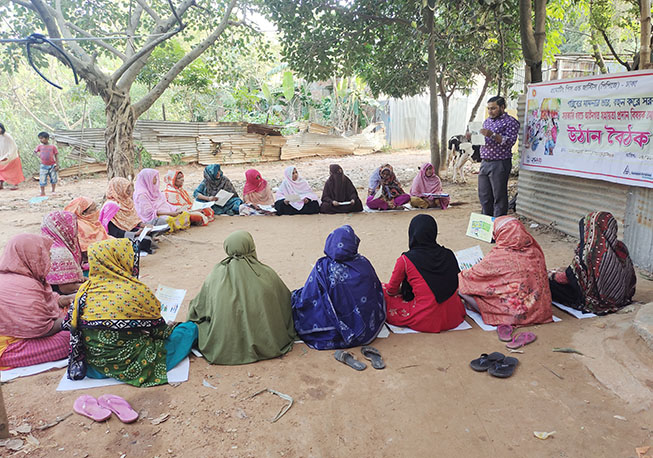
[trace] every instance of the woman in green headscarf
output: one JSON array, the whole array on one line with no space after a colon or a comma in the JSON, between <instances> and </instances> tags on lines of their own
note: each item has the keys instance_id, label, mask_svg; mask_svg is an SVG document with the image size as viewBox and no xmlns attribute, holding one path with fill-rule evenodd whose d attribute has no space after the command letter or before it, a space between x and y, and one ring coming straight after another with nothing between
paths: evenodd
<instances>
[{"instance_id":1,"label":"woman in green headscarf","mask_svg":"<svg viewBox=\"0 0 653 458\"><path fill-rule=\"evenodd\" d=\"M227 257L216 265L205 281L199 293L190 303L188 319L199 326L199 349L210 363L230 365L244 364L280 356L291 350L295 335L291 307L291 293L276 273L257 259L254 242L251 234L245 231L235 231L224 240L224 247Z\"/></svg>"},{"instance_id":2,"label":"woman in green headscarf","mask_svg":"<svg viewBox=\"0 0 653 458\"><path fill-rule=\"evenodd\" d=\"M214 211L216 215L224 214L231 215L235 215L239 214L239 207L243 202L239 197L237 192L230 180L223 173L219 164L212 164L205 167L203 175L204 179L196 189L193 195L196 200L203 202L218 201L216 194L222 190L233 194L225 204L221 206L216 203L211 207Z\"/></svg>"}]
</instances>

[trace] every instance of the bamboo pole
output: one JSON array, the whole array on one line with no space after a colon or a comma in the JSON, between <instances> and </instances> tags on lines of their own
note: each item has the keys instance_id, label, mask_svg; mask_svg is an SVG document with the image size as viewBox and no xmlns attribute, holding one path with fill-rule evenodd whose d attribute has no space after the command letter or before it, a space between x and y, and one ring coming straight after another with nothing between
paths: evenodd
<instances>
[{"instance_id":1,"label":"bamboo pole","mask_svg":"<svg viewBox=\"0 0 653 458\"><path fill-rule=\"evenodd\" d=\"M651 0L640 0L641 26L640 38L641 42L640 53L640 62L639 69L646 69L651 67Z\"/></svg>"}]
</instances>

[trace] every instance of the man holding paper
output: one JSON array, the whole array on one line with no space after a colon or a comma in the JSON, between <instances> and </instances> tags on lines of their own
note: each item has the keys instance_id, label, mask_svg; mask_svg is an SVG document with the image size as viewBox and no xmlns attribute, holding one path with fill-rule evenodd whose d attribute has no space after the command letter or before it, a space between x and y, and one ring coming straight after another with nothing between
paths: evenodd
<instances>
[{"instance_id":1,"label":"man holding paper","mask_svg":"<svg viewBox=\"0 0 653 458\"><path fill-rule=\"evenodd\" d=\"M519 121L506 113L506 103L504 97L497 96L489 98L487 106L490 117L484 121L480 134L485 136L485 144L481 148L481 165L478 180L478 192L483 214L496 217L506 215L508 210L508 180L512 165L512 148L517 139L520 125Z\"/></svg>"}]
</instances>

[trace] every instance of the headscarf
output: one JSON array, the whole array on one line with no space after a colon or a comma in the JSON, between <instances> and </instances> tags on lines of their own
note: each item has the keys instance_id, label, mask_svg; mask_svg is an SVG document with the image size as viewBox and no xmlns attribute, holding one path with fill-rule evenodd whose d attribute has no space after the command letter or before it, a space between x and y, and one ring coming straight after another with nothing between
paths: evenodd
<instances>
[{"instance_id":1,"label":"headscarf","mask_svg":"<svg viewBox=\"0 0 653 458\"><path fill-rule=\"evenodd\" d=\"M351 200L355 200L357 196L357 192L355 187L351 181L344 173L342 168L337 164L330 164L330 175L325 183L321 201L329 203L333 201L344 202Z\"/></svg>"},{"instance_id":2,"label":"headscarf","mask_svg":"<svg viewBox=\"0 0 653 458\"><path fill-rule=\"evenodd\" d=\"M120 207L118 212L112 220L116 227L125 231L131 231L142 222L136 211L132 195L129 191L130 181L122 177L113 177L108 184L106 194L106 198L117 203Z\"/></svg>"},{"instance_id":3,"label":"headscarf","mask_svg":"<svg viewBox=\"0 0 653 458\"><path fill-rule=\"evenodd\" d=\"M137 214L143 222L150 222L158 217L158 212L173 212L177 209L169 204L159 187L159 172L154 169L144 168L138 174L134 186L133 200ZM157 184L153 183L155 176L157 179Z\"/></svg>"},{"instance_id":4,"label":"headscarf","mask_svg":"<svg viewBox=\"0 0 653 458\"><path fill-rule=\"evenodd\" d=\"M434 218L425 214L419 214L412 219L409 226L409 251L403 253L413 264L426 282L429 288L433 293L438 303L442 303L455 294L458 288L458 273L460 272L456 258L452 251L438 244L436 240L438 232L437 224ZM409 285L406 282L402 287L402 294Z\"/></svg>"},{"instance_id":5,"label":"headscarf","mask_svg":"<svg viewBox=\"0 0 653 458\"><path fill-rule=\"evenodd\" d=\"M203 175L204 179L200 186L203 186L204 192L200 193L207 196L215 196L219 191L224 189L226 191L234 194L233 198L239 196L230 180L226 177L224 175L219 164L212 164L205 167Z\"/></svg>"},{"instance_id":6,"label":"headscarf","mask_svg":"<svg viewBox=\"0 0 653 458\"><path fill-rule=\"evenodd\" d=\"M511 216L503 216L495 219L493 233L495 247L477 264L470 269L462 271L459 275L459 293L474 296L479 306L484 322L491 325L507 324L512 325L525 325L552 322L551 296L544 254L538 243L527 231L519 220Z\"/></svg>"},{"instance_id":7,"label":"headscarf","mask_svg":"<svg viewBox=\"0 0 653 458\"><path fill-rule=\"evenodd\" d=\"M58 294L54 293L46 280L50 267L50 249L52 244L51 240L40 235L28 234L20 234L11 238L5 246L0 262L0 325L0 335L18 338L36 338L42 336L50 331L56 319L60 317L61 312L58 306Z\"/></svg>"},{"instance_id":8,"label":"headscarf","mask_svg":"<svg viewBox=\"0 0 653 458\"><path fill-rule=\"evenodd\" d=\"M169 170L164 177L164 182L166 186L163 192L168 203L177 208L186 211L190 211L192 207L193 202L188 193L183 187L177 187L175 183L179 175L183 175L183 172L179 170Z\"/></svg>"},{"instance_id":9,"label":"headscarf","mask_svg":"<svg viewBox=\"0 0 653 458\"><path fill-rule=\"evenodd\" d=\"M428 168L433 169L433 165L427 162L423 164L413 181L410 191L411 196L433 198L432 196L425 196L425 194L439 194L443 192L443 190L440 178L434 173L430 177L426 175ZM447 197L440 197L439 199L442 209L447 209L450 199Z\"/></svg>"},{"instance_id":10,"label":"headscarf","mask_svg":"<svg viewBox=\"0 0 653 458\"><path fill-rule=\"evenodd\" d=\"M224 247L227 257L215 266L213 270L205 280L199 293L190 303L188 319L199 326L199 348L208 361L214 364L242 364L277 357L291 350L295 335L290 304L290 291L276 273L257 259L254 241L249 232L237 231L225 238Z\"/></svg>"},{"instance_id":11,"label":"headscarf","mask_svg":"<svg viewBox=\"0 0 653 458\"><path fill-rule=\"evenodd\" d=\"M77 218L78 236L80 247L83 252L88 250L89 245L96 242L110 238L99 220L99 210L89 214L83 214L93 203L93 200L87 197L78 197L69 203L64 210L75 214Z\"/></svg>"},{"instance_id":12,"label":"headscarf","mask_svg":"<svg viewBox=\"0 0 653 458\"><path fill-rule=\"evenodd\" d=\"M243 198L245 202L258 205L274 205L274 196L267 181L263 179L259 172L254 169L250 169L245 172L246 182L243 192Z\"/></svg>"},{"instance_id":13,"label":"headscarf","mask_svg":"<svg viewBox=\"0 0 653 458\"><path fill-rule=\"evenodd\" d=\"M382 286L371 263L357 252L360 240L349 225L344 225L331 232L327 238L324 251L326 256L319 259L312 270L303 288L294 291L292 297L293 315L297 332L307 345L318 350L353 347L370 343L378 334L386 318L384 297Z\"/></svg>"},{"instance_id":14,"label":"headscarf","mask_svg":"<svg viewBox=\"0 0 653 458\"><path fill-rule=\"evenodd\" d=\"M105 202L100 211L99 218L100 221L106 232L108 232L108 223L113 219L120 209L120 205L115 202L109 200Z\"/></svg>"},{"instance_id":15,"label":"headscarf","mask_svg":"<svg viewBox=\"0 0 653 458\"><path fill-rule=\"evenodd\" d=\"M45 281L52 285L57 285L84 282L84 276L81 268L82 254L78 239L78 234L77 219L74 214L66 211L54 211L45 216L42 223L41 228L42 235L48 238L52 241L52 245L50 249L51 267Z\"/></svg>"},{"instance_id":16,"label":"headscarf","mask_svg":"<svg viewBox=\"0 0 653 458\"><path fill-rule=\"evenodd\" d=\"M304 205L303 199L308 198L319 202L319 198L311 189L307 181L298 175L297 180L293 181L292 174L295 169L295 166L288 166L284 171L284 178L275 195L276 200L282 200L291 195L297 195L302 199L298 202L290 202L290 205L297 210L301 210Z\"/></svg>"},{"instance_id":17,"label":"headscarf","mask_svg":"<svg viewBox=\"0 0 653 458\"><path fill-rule=\"evenodd\" d=\"M632 261L627 248L618 238L618 226L616 220L610 212L592 212L579 221L580 241L575 251L575 256L571 264L572 269L584 296L584 311L596 313L606 313L615 311L630 303L635 292L636 277Z\"/></svg>"},{"instance_id":18,"label":"headscarf","mask_svg":"<svg viewBox=\"0 0 653 458\"><path fill-rule=\"evenodd\" d=\"M384 164L376 171L372 175L369 183L370 189L375 190L381 187L382 191L381 198L388 202L393 201L394 198L405 193L402 188L395 175L392 166L389 164ZM386 176L384 178L384 172Z\"/></svg>"}]
</instances>

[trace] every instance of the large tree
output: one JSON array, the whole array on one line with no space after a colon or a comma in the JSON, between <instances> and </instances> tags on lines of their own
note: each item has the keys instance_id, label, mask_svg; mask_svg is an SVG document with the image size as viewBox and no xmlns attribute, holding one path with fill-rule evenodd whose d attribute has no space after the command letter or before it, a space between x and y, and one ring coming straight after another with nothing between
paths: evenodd
<instances>
[{"instance_id":1,"label":"large tree","mask_svg":"<svg viewBox=\"0 0 653 458\"><path fill-rule=\"evenodd\" d=\"M440 95L446 108L452 89L468 88L472 76L481 72L472 64L479 61L488 36L495 33L479 24L480 12L487 10L486 4L475 1L426 0L422 1L404 0L354 0L347 2L335 0L266 0L265 4L272 19L280 29L283 54L293 68L309 80L327 80L335 74L342 75L357 74L363 77L375 95L381 93L396 97L418 94L428 87L430 96L431 127L430 132L431 160L437 171L443 163L447 151L439 135L438 107Z\"/></svg>"},{"instance_id":2,"label":"large tree","mask_svg":"<svg viewBox=\"0 0 653 458\"><path fill-rule=\"evenodd\" d=\"M151 107L180 73L219 39L228 26L244 24L235 15L239 0L98 0L75 1L71 0L9 0L11 7L0 13L12 21L12 32L27 35L37 31L58 42L90 92L101 97L105 105L106 117L105 137L109 177L118 176L128 177L132 175L134 150L133 131L136 120ZM135 101L131 98L130 89L145 67L154 50L175 36L191 42L190 50L169 64L158 81L154 82L146 95ZM45 45L34 46L68 66L68 60L53 48ZM13 53L20 49L14 46Z\"/></svg>"}]
</instances>

